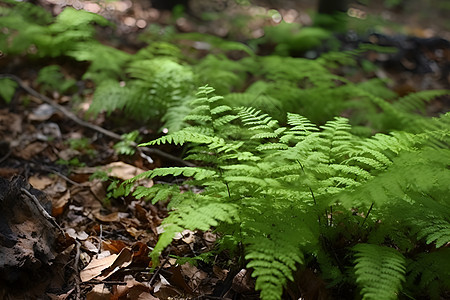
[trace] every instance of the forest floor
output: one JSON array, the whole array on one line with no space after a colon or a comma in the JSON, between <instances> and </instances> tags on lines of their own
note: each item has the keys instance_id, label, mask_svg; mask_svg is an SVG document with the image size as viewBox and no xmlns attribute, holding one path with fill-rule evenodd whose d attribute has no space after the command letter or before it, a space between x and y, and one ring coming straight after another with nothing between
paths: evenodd
<instances>
[{"instance_id":1,"label":"forest floor","mask_svg":"<svg viewBox=\"0 0 450 300\"><path fill-rule=\"evenodd\" d=\"M89 120L89 127L82 120L91 95L84 95L85 99L78 100L76 114L70 114L59 108L72 106L72 97L49 91L44 95L35 92L39 87L35 79L39 66L25 65L16 61L0 63L10 72L20 77L21 90L9 105L0 104L0 178L13 179L1 182L0 203L6 203L6 198L15 196L18 200L0 214L2 218L28 219L27 224L14 230L24 231L21 254L9 257L17 263L6 271L15 284L5 287L0 282L0 299L259 299L249 272L245 269L232 270L226 264L233 259L225 256L217 257L214 268L202 263L178 265L174 256L192 256L203 252L215 243L216 233L183 231L174 241L164 254L161 265L152 270L149 255L161 232L160 223L168 213L165 204L153 204L127 197L107 201L112 180L126 180L147 170L163 166L174 166L182 163L177 157L179 149L164 148L147 155L136 154L132 156L117 155L113 146L118 141L101 131L99 127L119 136L133 129L132 124L123 125L103 116ZM450 88L449 62L450 48L428 45L428 38L450 38L446 17L434 19L434 23L424 24L422 20L432 20L419 14L408 14L410 7L405 7L403 12L380 7L372 10L404 24L404 32L420 38L423 44L412 52L415 56L408 61L399 58L395 67L381 67L374 76L391 78L391 88L401 96L418 90ZM103 12L118 25L113 35L105 38L105 42L130 52L136 51L140 46L137 36L145 22L164 25L171 22L171 12L150 8L147 1L117 1L111 3L116 9ZM236 40L245 39L235 29L216 20L206 25L199 23L199 7L192 7L192 17L180 17L174 24L179 31L212 33L221 36L234 36ZM314 2L303 1L304 10L288 1L279 1L280 11L307 25L311 21L306 11L314 8ZM447 97L429 104L427 114L432 115L448 111L450 105ZM304 272L304 282L317 282L309 287L299 286L297 290L326 289L314 273ZM41 210L27 208L38 197L45 208L51 207L51 216L56 219L56 223ZM418 63L423 56L431 72L418 72ZM61 61L56 60L68 73L77 74L77 70ZM41 2L57 14L61 6L49 2ZM30 257L37 247L41 250L38 258ZM145 180L141 185L152 186L153 180ZM88 8L95 11L98 5L92 2ZM252 30L255 34L262 23L257 23ZM403 45L401 41L391 45L400 49ZM270 1L257 1L262 5L270 6ZM156 132L147 132L149 138L156 136ZM106 173L109 179L105 180L100 175ZM0 231L4 225L0 220Z\"/></svg>"}]
</instances>

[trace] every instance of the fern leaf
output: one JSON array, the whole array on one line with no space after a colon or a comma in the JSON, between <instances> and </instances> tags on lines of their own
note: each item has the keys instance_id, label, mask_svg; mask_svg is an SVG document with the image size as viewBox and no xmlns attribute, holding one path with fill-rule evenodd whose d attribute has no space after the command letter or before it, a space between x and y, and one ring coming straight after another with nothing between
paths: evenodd
<instances>
[{"instance_id":1,"label":"fern leaf","mask_svg":"<svg viewBox=\"0 0 450 300\"><path fill-rule=\"evenodd\" d=\"M417 227L421 228L418 234L419 239L426 237L426 243L429 244L435 242L436 244L436 248L442 247L444 245L450 243L450 224L447 220L437 219L436 217L430 221L417 220Z\"/></svg>"},{"instance_id":2,"label":"fern leaf","mask_svg":"<svg viewBox=\"0 0 450 300\"><path fill-rule=\"evenodd\" d=\"M450 272L448 266L450 263L450 248L445 248L445 247L433 252L419 254L408 266L408 274L409 272L408 283L409 287L412 291L418 289L422 290L426 290L431 297L431 299L440 299L443 292L449 289L450 285Z\"/></svg>"},{"instance_id":3,"label":"fern leaf","mask_svg":"<svg viewBox=\"0 0 450 300\"><path fill-rule=\"evenodd\" d=\"M356 282L361 288L361 293L364 299L397 299L403 280L405 282L406 262L403 256L397 251L391 248L370 244L358 244L353 248L356 252L355 266Z\"/></svg>"},{"instance_id":4,"label":"fern leaf","mask_svg":"<svg viewBox=\"0 0 450 300\"><path fill-rule=\"evenodd\" d=\"M426 91L421 91L409 94L399 99L394 103L394 107L398 108L406 112L423 111L425 108L425 103L440 96L446 95L450 94L450 90L424 90Z\"/></svg>"}]
</instances>

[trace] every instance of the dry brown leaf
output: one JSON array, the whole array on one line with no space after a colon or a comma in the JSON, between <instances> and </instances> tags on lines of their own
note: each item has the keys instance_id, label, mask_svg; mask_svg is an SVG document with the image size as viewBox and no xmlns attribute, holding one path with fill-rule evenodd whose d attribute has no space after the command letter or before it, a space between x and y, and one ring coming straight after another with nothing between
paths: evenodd
<instances>
[{"instance_id":1,"label":"dry brown leaf","mask_svg":"<svg viewBox=\"0 0 450 300\"><path fill-rule=\"evenodd\" d=\"M45 189L48 186L54 182L54 180L48 177L45 177L37 175L34 175L29 178L29 183L35 188L41 190Z\"/></svg>"},{"instance_id":2,"label":"dry brown leaf","mask_svg":"<svg viewBox=\"0 0 450 300\"><path fill-rule=\"evenodd\" d=\"M53 183L44 190L44 191L48 196L52 197L61 196L61 194L66 192L67 190L67 182L63 179L57 176Z\"/></svg>"},{"instance_id":3,"label":"dry brown leaf","mask_svg":"<svg viewBox=\"0 0 450 300\"><path fill-rule=\"evenodd\" d=\"M116 259L111 266L102 272L102 275L98 276L96 276L96 279L101 280L103 280L107 278L120 269L128 266L132 263L133 253L131 249L129 248L124 248L119 254Z\"/></svg>"},{"instance_id":4,"label":"dry brown leaf","mask_svg":"<svg viewBox=\"0 0 450 300\"><path fill-rule=\"evenodd\" d=\"M90 241L89 240L85 240L84 242L83 240L83 247L89 251L93 253L98 253L99 249Z\"/></svg>"},{"instance_id":5,"label":"dry brown leaf","mask_svg":"<svg viewBox=\"0 0 450 300\"><path fill-rule=\"evenodd\" d=\"M106 198L106 192L105 185L101 180L97 179L96 179L92 181L90 185L90 189L92 193L97 199L97 200L102 201Z\"/></svg>"},{"instance_id":6,"label":"dry brown leaf","mask_svg":"<svg viewBox=\"0 0 450 300\"><path fill-rule=\"evenodd\" d=\"M104 166L100 168L109 174L107 175L110 176L118 178L123 180L127 180L132 178L144 172L145 172L145 170L137 168L137 167L127 164L123 162L119 161L120 162L114 162Z\"/></svg>"},{"instance_id":7,"label":"dry brown leaf","mask_svg":"<svg viewBox=\"0 0 450 300\"><path fill-rule=\"evenodd\" d=\"M98 284L94 286L94 287L86 296L86 300L109 300L111 299L111 295L110 291L106 288L104 284Z\"/></svg>"},{"instance_id":8,"label":"dry brown leaf","mask_svg":"<svg viewBox=\"0 0 450 300\"><path fill-rule=\"evenodd\" d=\"M56 217L60 215L64 212L64 209L68 202L71 196L70 191L66 191L62 196L56 199L52 199L52 215Z\"/></svg>"},{"instance_id":9,"label":"dry brown leaf","mask_svg":"<svg viewBox=\"0 0 450 300\"><path fill-rule=\"evenodd\" d=\"M102 242L102 249L110 251L112 253L120 253L121 250L128 246L123 242L119 240L106 240Z\"/></svg>"},{"instance_id":10,"label":"dry brown leaf","mask_svg":"<svg viewBox=\"0 0 450 300\"><path fill-rule=\"evenodd\" d=\"M14 154L22 159L29 160L39 153L43 152L47 147L48 145L45 143L38 142L34 142L29 144L23 148L21 149L17 149L17 152Z\"/></svg>"},{"instance_id":11,"label":"dry brown leaf","mask_svg":"<svg viewBox=\"0 0 450 300\"><path fill-rule=\"evenodd\" d=\"M177 266L171 266L169 270L172 274L171 278L170 279L170 283L175 286L183 289L185 293L192 294L193 292L191 286L188 285L185 280L183 275L182 268L183 266L180 267L180 265L175 265Z\"/></svg>"},{"instance_id":12,"label":"dry brown leaf","mask_svg":"<svg viewBox=\"0 0 450 300\"><path fill-rule=\"evenodd\" d=\"M186 264L181 265L182 274L190 279L188 283L191 288L195 290L201 283L202 281L208 277L207 273L188 263L184 263Z\"/></svg>"},{"instance_id":13,"label":"dry brown leaf","mask_svg":"<svg viewBox=\"0 0 450 300\"><path fill-rule=\"evenodd\" d=\"M22 132L22 118L20 115L12 113L7 109L5 110L0 110L0 131L3 131L13 133L14 135Z\"/></svg>"},{"instance_id":14,"label":"dry brown leaf","mask_svg":"<svg viewBox=\"0 0 450 300\"><path fill-rule=\"evenodd\" d=\"M213 272L217 277L220 280L224 281L226 278L229 272L229 270L226 270L221 268L216 265L214 265L213 268Z\"/></svg>"},{"instance_id":15,"label":"dry brown leaf","mask_svg":"<svg viewBox=\"0 0 450 300\"><path fill-rule=\"evenodd\" d=\"M93 258L89 264L80 272L80 277L83 283L84 282L88 281L100 275L104 270L108 268L114 263L118 256L117 254L113 254L109 256L99 259Z\"/></svg>"},{"instance_id":16,"label":"dry brown leaf","mask_svg":"<svg viewBox=\"0 0 450 300\"><path fill-rule=\"evenodd\" d=\"M137 281L133 278L129 278L125 280L127 284L125 285L127 286L118 286L114 288L114 295L112 296L119 298L123 297L127 299L138 299L157 300L159 299L153 296L149 293L150 291L149 287L143 283Z\"/></svg>"},{"instance_id":17,"label":"dry brown leaf","mask_svg":"<svg viewBox=\"0 0 450 300\"><path fill-rule=\"evenodd\" d=\"M233 279L232 284L232 289L237 292L240 293L249 293L253 292L255 288L254 283L254 282L251 277L251 272L246 269L242 269Z\"/></svg>"},{"instance_id":18,"label":"dry brown leaf","mask_svg":"<svg viewBox=\"0 0 450 300\"><path fill-rule=\"evenodd\" d=\"M97 212L93 214L97 219L103 222L116 222L120 221L120 217L119 212L114 212L107 215L103 215L99 212Z\"/></svg>"},{"instance_id":19,"label":"dry brown leaf","mask_svg":"<svg viewBox=\"0 0 450 300\"><path fill-rule=\"evenodd\" d=\"M85 231L82 231L78 232L74 230L76 229L70 228L69 228L65 230L66 234L73 238L74 239L82 240L86 240L89 236Z\"/></svg>"},{"instance_id":20,"label":"dry brown leaf","mask_svg":"<svg viewBox=\"0 0 450 300\"><path fill-rule=\"evenodd\" d=\"M58 152L58 157L63 160L68 161L72 160L71 159L80 155L80 152L74 149L69 148Z\"/></svg>"}]
</instances>

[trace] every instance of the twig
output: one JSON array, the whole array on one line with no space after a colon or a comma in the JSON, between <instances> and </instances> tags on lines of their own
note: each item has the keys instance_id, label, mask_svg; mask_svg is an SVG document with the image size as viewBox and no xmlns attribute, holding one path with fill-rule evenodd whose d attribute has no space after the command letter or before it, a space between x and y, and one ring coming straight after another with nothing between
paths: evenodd
<instances>
[{"instance_id":1,"label":"twig","mask_svg":"<svg viewBox=\"0 0 450 300\"><path fill-rule=\"evenodd\" d=\"M128 283L121 281L108 281L92 280L88 280L90 281L82 282L81 281L80 285L97 284L114 285L125 285Z\"/></svg>"},{"instance_id":2,"label":"twig","mask_svg":"<svg viewBox=\"0 0 450 300\"><path fill-rule=\"evenodd\" d=\"M148 283L149 287L150 286L154 283L153 282L156 278L156 277L159 273L168 260L167 257L160 265L156 270L154 274L152 276L149 282Z\"/></svg>"},{"instance_id":3,"label":"twig","mask_svg":"<svg viewBox=\"0 0 450 300\"><path fill-rule=\"evenodd\" d=\"M0 74L0 78L8 78L13 80L17 82L19 86L29 94L41 100L50 105L61 112L67 117L79 125L90 129L96 131L116 140L122 141L124 139L119 135L102 127L90 123L80 119L73 113L64 107L56 103L48 97L38 92L24 83L20 78L14 75L10 74ZM157 149L145 147L136 147L139 145L135 142L131 142L131 144L141 155L141 156L150 161L152 159L141 152L149 154L155 154L168 159L179 163L183 165L192 167L196 165L191 163L172 155Z\"/></svg>"},{"instance_id":4,"label":"twig","mask_svg":"<svg viewBox=\"0 0 450 300\"><path fill-rule=\"evenodd\" d=\"M39 200L25 188L21 188L21 191L24 193L32 200L39 211L47 220L47 221L55 227L58 228L62 235L66 234L64 232L54 218L50 215L48 213L42 206Z\"/></svg>"},{"instance_id":5,"label":"twig","mask_svg":"<svg viewBox=\"0 0 450 300\"><path fill-rule=\"evenodd\" d=\"M59 172L48 167L42 166L41 169L45 171L50 172L60 177L66 181L72 184L73 185L78 186L82 186L82 185L72 180L63 174Z\"/></svg>"},{"instance_id":6,"label":"twig","mask_svg":"<svg viewBox=\"0 0 450 300\"><path fill-rule=\"evenodd\" d=\"M76 294L77 292L76 300L81 299L80 278L79 275L79 271L78 267L81 251L80 252L81 244L79 241L76 241L76 254L74 262L75 277L76 285Z\"/></svg>"},{"instance_id":7,"label":"twig","mask_svg":"<svg viewBox=\"0 0 450 300\"><path fill-rule=\"evenodd\" d=\"M373 201L369 209L368 210L368 211L361 225L361 227L364 225L366 221L369 216L372 209L374 205L374 203Z\"/></svg>"}]
</instances>

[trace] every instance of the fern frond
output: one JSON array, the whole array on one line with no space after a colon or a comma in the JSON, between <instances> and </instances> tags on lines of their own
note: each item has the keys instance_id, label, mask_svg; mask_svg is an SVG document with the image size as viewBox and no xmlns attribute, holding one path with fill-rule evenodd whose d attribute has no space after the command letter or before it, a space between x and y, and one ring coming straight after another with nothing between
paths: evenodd
<instances>
[{"instance_id":1,"label":"fern frond","mask_svg":"<svg viewBox=\"0 0 450 300\"><path fill-rule=\"evenodd\" d=\"M218 37L211 35L199 33L184 33L177 35L177 38L187 40L200 41L205 42L218 49L226 51L242 51L250 55L254 55L254 51L246 45L245 44L233 41L228 41Z\"/></svg>"},{"instance_id":2,"label":"fern frond","mask_svg":"<svg viewBox=\"0 0 450 300\"><path fill-rule=\"evenodd\" d=\"M405 281L406 265L405 258L397 251L391 248L370 244L358 244L352 248L356 251L355 267L356 281L361 288L361 293L364 299L397 299L398 295L402 288L402 282Z\"/></svg>"},{"instance_id":3,"label":"fern frond","mask_svg":"<svg viewBox=\"0 0 450 300\"><path fill-rule=\"evenodd\" d=\"M428 102L438 97L446 95L450 95L450 90L424 90L426 91L421 91L409 94L403 97L396 100L393 105L396 108L401 110L405 112L414 112L418 111L420 112L424 112L426 102Z\"/></svg>"},{"instance_id":4,"label":"fern frond","mask_svg":"<svg viewBox=\"0 0 450 300\"><path fill-rule=\"evenodd\" d=\"M408 283L409 289L413 291L418 289L423 291L427 291L431 299L440 299L441 294L450 288L450 272L448 266L450 263L450 248L442 248L432 252L419 254L408 266Z\"/></svg>"},{"instance_id":5,"label":"fern frond","mask_svg":"<svg viewBox=\"0 0 450 300\"><path fill-rule=\"evenodd\" d=\"M417 235L418 239L426 238L426 243L429 244L434 242L436 244L436 248L442 247L444 245L450 243L450 221L446 220L434 218L430 220L417 220L416 224L420 229Z\"/></svg>"},{"instance_id":6,"label":"fern frond","mask_svg":"<svg viewBox=\"0 0 450 300\"><path fill-rule=\"evenodd\" d=\"M239 207L234 204L221 201L215 197L211 197L206 195L195 194L190 192L182 194L183 201L179 201L177 207L163 222L164 230L163 234L159 237L158 242L152 252L151 256L154 262L158 262L159 255L171 242L177 232L180 232L185 229L195 230L199 229L205 231L214 226L218 226L219 222L228 223L233 223L239 215Z\"/></svg>"}]
</instances>

